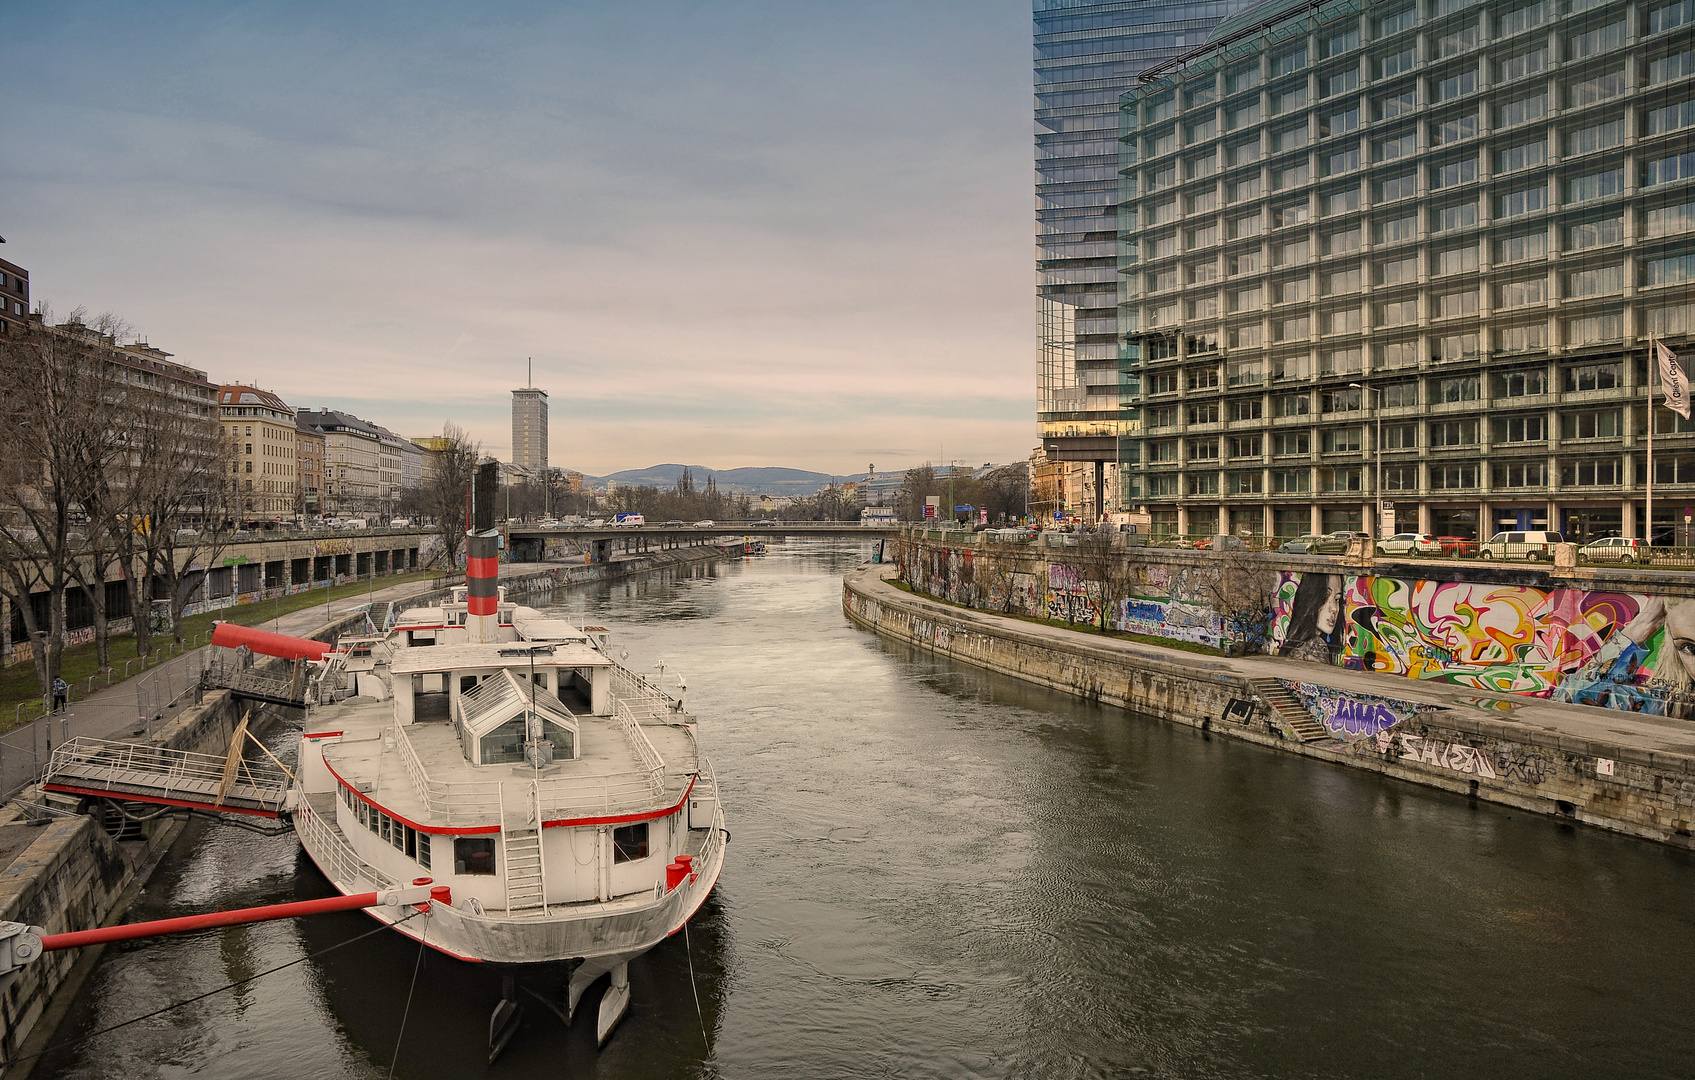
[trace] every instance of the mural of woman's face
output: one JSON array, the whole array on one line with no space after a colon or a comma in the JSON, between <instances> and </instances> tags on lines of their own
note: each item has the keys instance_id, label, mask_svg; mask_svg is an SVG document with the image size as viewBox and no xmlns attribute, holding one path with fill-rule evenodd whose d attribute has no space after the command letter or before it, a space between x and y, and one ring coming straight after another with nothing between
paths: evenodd
<instances>
[{"instance_id":1,"label":"mural of woman's face","mask_svg":"<svg viewBox=\"0 0 1695 1080\"><path fill-rule=\"evenodd\" d=\"M1331 635L1336 629L1342 609L1343 592L1340 576L1330 575L1325 578L1326 595L1314 618L1315 626L1322 634Z\"/></svg>"},{"instance_id":2,"label":"mural of woman's face","mask_svg":"<svg viewBox=\"0 0 1695 1080\"><path fill-rule=\"evenodd\" d=\"M1676 656L1691 677L1695 679L1695 602L1686 601L1669 610L1665 618L1665 629L1668 641Z\"/></svg>"}]
</instances>

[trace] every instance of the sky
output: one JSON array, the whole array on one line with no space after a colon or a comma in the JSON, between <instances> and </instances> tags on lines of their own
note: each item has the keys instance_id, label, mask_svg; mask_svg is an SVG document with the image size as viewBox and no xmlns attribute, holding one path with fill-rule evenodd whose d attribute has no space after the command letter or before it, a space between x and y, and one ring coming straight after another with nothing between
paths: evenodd
<instances>
[{"instance_id":1,"label":"sky","mask_svg":"<svg viewBox=\"0 0 1695 1080\"><path fill-rule=\"evenodd\" d=\"M457 422L500 458L510 453L510 390L524 385L526 357L550 399L550 464L597 474L671 461L720 468L773 465L844 474L955 460L969 464L1024 459L1036 441L1030 6L1005 0L739 0L597 3L55 3L14 6L0 48L7 89L0 182L0 256L28 269L35 301L121 315L147 340L219 381L259 384L299 407L345 409L411 437Z\"/></svg>"}]
</instances>

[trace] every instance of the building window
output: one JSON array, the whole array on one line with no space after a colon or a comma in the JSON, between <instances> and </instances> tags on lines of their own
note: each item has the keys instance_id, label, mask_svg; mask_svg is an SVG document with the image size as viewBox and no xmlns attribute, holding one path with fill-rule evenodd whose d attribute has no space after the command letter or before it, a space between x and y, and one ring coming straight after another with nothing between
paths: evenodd
<instances>
[{"instance_id":1,"label":"building window","mask_svg":"<svg viewBox=\"0 0 1695 1080\"><path fill-rule=\"evenodd\" d=\"M1262 435L1257 435L1232 437L1230 441L1230 455L1231 459L1254 458L1262 457Z\"/></svg>"},{"instance_id":2,"label":"building window","mask_svg":"<svg viewBox=\"0 0 1695 1080\"><path fill-rule=\"evenodd\" d=\"M1624 189L1624 173L1622 169L1616 169L1570 179L1567 183L1567 203L1575 204L1621 194Z\"/></svg>"},{"instance_id":3,"label":"building window","mask_svg":"<svg viewBox=\"0 0 1695 1080\"><path fill-rule=\"evenodd\" d=\"M1566 274L1566 296L1571 297L1583 297L1618 292L1624 288L1624 274L1622 264L1614 264Z\"/></svg>"},{"instance_id":4,"label":"building window","mask_svg":"<svg viewBox=\"0 0 1695 1080\"><path fill-rule=\"evenodd\" d=\"M1452 403L1477 400L1481 397L1478 377L1474 375L1440 379L1435 385L1437 402Z\"/></svg>"},{"instance_id":5,"label":"building window","mask_svg":"<svg viewBox=\"0 0 1695 1080\"><path fill-rule=\"evenodd\" d=\"M1535 304L1544 304L1547 299L1546 277L1538 277L1522 281L1506 282L1496 285L1495 296L1495 306L1500 309L1509 309Z\"/></svg>"},{"instance_id":6,"label":"building window","mask_svg":"<svg viewBox=\"0 0 1695 1080\"><path fill-rule=\"evenodd\" d=\"M1377 285L1390 285L1414 282L1417 278L1417 258L1409 255L1404 257L1381 261L1374 265L1374 280Z\"/></svg>"},{"instance_id":7,"label":"building window","mask_svg":"<svg viewBox=\"0 0 1695 1080\"><path fill-rule=\"evenodd\" d=\"M1612 98L1624 94L1627 88L1623 69L1572 81L1567 88L1567 102L1570 107L1582 107Z\"/></svg>"},{"instance_id":8,"label":"building window","mask_svg":"<svg viewBox=\"0 0 1695 1080\"><path fill-rule=\"evenodd\" d=\"M1562 486L1576 487L1587 486L1612 486L1621 482L1621 471L1618 459L1601 459L1588 461L1566 462L1561 465L1560 482Z\"/></svg>"},{"instance_id":9,"label":"building window","mask_svg":"<svg viewBox=\"0 0 1695 1080\"><path fill-rule=\"evenodd\" d=\"M1453 420L1451 421L1434 421L1429 424L1429 445L1433 448L1452 448L1478 445L1478 422L1474 420Z\"/></svg>"},{"instance_id":10,"label":"building window","mask_svg":"<svg viewBox=\"0 0 1695 1080\"><path fill-rule=\"evenodd\" d=\"M1332 453L1358 453L1362 448L1361 429L1356 426L1340 428L1326 429L1322 432L1322 451L1327 454Z\"/></svg>"},{"instance_id":11,"label":"building window","mask_svg":"<svg viewBox=\"0 0 1695 1080\"><path fill-rule=\"evenodd\" d=\"M1496 83L1503 83L1540 73L1547 68L1548 50L1544 44L1533 49L1499 60L1496 69Z\"/></svg>"},{"instance_id":12,"label":"building window","mask_svg":"<svg viewBox=\"0 0 1695 1080\"><path fill-rule=\"evenodd\" d=\"M1495 129L1504 129L1535 121L1546 115L1546 94L1538 93L1501 105L1497 111Z\"/></svg>"},{"instance_id":13,"label":"building window","mask_svg":"<svg viewBox=\"0 0 1695 1080\"><path fill-rule=\"evenodd\" d=\"M1411 423L1385 425L1383 429L1384 450L1395 450L1416 449L1418 444L1417 437L1418 425Z\"/></svg>"},{"instance_id":14,"label":"building window","mask_svg":"<svg viewBox=\"0 0 1695 1080\"><path fill-rule=\"evenodd\" d=\"M1229 473L1229 491L1233 494L1260 494L1263 490L1263 474L1259 471L1242 471Z\"/></svg>"},{"instance_id":15,"label":"building window","mask_svg":"<svg viewBox=\"0 0 1695 1080\"><path fill-rule=\"evenodd\" d=\"M1273 472L1273 492L1280 494L1295 494L1306 493L1311 490L1311 477L1310 470L1281 470Z\"/></svg>"},{"instance_id":16,"label":"building window","mask_svg":"<svg viewBox=\"0 0 1695 1080\"><path fill-rule=\"evenodd\" d=\"M1273 457L1309 456L1311 451L1310 431L1282 432L1273 434Z\"/></svg>"},{"instance_id":17,"label":"building window","mask_svg":"<svg viewBox=\"0 0 1695 1080\"><path fill-rule=\"evenodd\" d=\"M1544 462L1512 462L1495 465L1493 469L1493 486L1500 489L1523 488L1540 488L1546 486L1546 466Z\"/></svg>"},{"instance_id":18,"label":"building window","mask_svg":"<svg viewBox=\"0 0 1695 1080\"><path fill-rule=\"evenodd\" d=\"M1542 140L1507 148L1498 152L1496 173L1504 174L1542 166L1546 161L1546 143Z\"/></svg>"},{"instance_id":19,"label":"building window","mask_svg":"<svg viewBox=\"0 0 1695 1080\"><path fill-rule=\"evenodd\" d=\"M1566 249L1573 251L1623 242L1623 216L1615 216L1577 224L1568 227L1566 233Z\"/></svg>"},{"instance_id":20,"label":"building window","mask_svg":"<svg viewBox=\"0 0 1695 1080\"><path fill-rule=\"evenodd\" d=\"M1626 37L1626 28L1624 20L1572 35L1568 40L1568 59L1578 60L1623 47Z\"/></svg>"},{"instance_id":21,"label":"building window","mask_svg":"<svg viewBox=\"0 0 1695 1080\"><path fill-rule=\"evenodd\" d=\"M1620 409L1603 409L1564 413L1561 417L1561 439L1573 439L1617 438L1622 434Z\"/></svg>"},{"instance_id":22,"label":"building window","mask_svg":"<svg viewBox=\"0 0 1695 1080\"><path fill-rule=\"evenodd\" d=\"M1412 113L1417 107L1417 94L1415 88L1407 88L1373 99L1373 109L1375 118L1380 121Z\"/></svg>"},{"instance_id":23,"label":"building window","mask_svg":"<svg viewBox=\"0 0 1695 1080\"><path fill-rule=\"evenodd\" d=\"M1319 470L1320 484L1321 490L1328 493L1351 492L1362 491L1361 470L1357 468L1324 468Z\"/></svg>"},{"instance_id":24,"label":"building window","mask_svg":"<svg viewBox=\"0 0 1695 1080\"><path fill-rule=\"evenodd\" d=\"M1545 232L1539 231L1512 237L1507 237L1497 241L1495 245L1495 262L1502 265L1525 261L1545 259L1547 252L1547 236Z\"/></svg>"},{"instance_id":25,"label":"building window","mask_svg":"<svg viewBox=\"0 0 1695 1080\"><path fill-rule=\"evenodd\" d=\"M1497 22L1497 35L1502 36L1509 36L1543 23L1548 18L1548 8L1546 0L1538 0L1536 2L1507 11L1500 15Z\"/></svg>"},{"instance_id":26,"label":"building window","mask_svg":"<svg viewBox=\"0 0 1695 1080\"><path fill-rule=\"evenodd\" d=\"M1545 442L1547 435L1547 418L1539 413L1494 419L1493 440L1499 443Z\"/></svg>"},{"instance_id":27,"label":"building window","mask_svg":"<svg viewBox=\"0 0 1695 1080\"><path fill-rule=\"evenodd\" d=\"M1432 490L1463 490L1477 488L1478 469L1476 465L1432 465L1430 469L1430 486Z\"/></svg>"},{"instance_id":28,"label":"building window","mask_svg":"<svg viewBox=\"0 0 1695 1080\"><path fill-rule=\"evenodd\" d=\"M1260 85L1260 72L1257 63L1249 63L1227 72L1225 78L1226 92L1232 94Z\"/></svg>"},{"instance_id":29,"label":"building window","mask_svg":"<svg viewBox=\"0 0 1695 1080\"><path fill-rule=\"evenodd\" d=\"M1415 6L1409 6L1391 14L1385 15L1379 18L1376 23L1376 36L1380 38L1389 36L1411 28L1417 24L1417 15Z\"/></svg>"},{"instance_id":30,"label":"building window","mask_svg":"<svg viewBox=\"0 0 1695 1080\"><path fill-rule=\"evenodd\" d=\"M1650 186L1695 177L1695 151L1675 154L1649 162L1643 167L1643 186Z\"/></svg>"},{"instance_id":31,"label":"building window","mask_svg":"<svg viewBox=\"0 0 1695 1080\"><path fill-rule=\"evenodd\" d=\"M1406 216L1379 221L1375 226L1376 240L1379 244L1389 244L1416 239L1417 227L1417 217L1413 215Z\"/></svg>"},{"instance_id":32,"label":"building window","mask_svg":"<svg viewBox=\"0 0 1695 1080\"><path fill-rule=\"evenodd\" d=\"M1498 352L1509 353L1547 349L1547 327L1544 321L1514 326L1502 327L1496 331L1496 347Z\"/></svg>"},{"instance_id":33,"label":"building window","mask_svg":"<svg viewBox=\"0 0 1695 1080\"><path fill-rule=\"evenodd\" d=\"M1308 394L1286 394L1274 397L1274 405L1275 415L1279 418L1310 415L1310 400Z\"/></svg>"},{"instance_id":34,"label":"building window","mask_svg":"<svg viewBox=\"0 0 1695 1080\"><path fill-rule=\"evenodd\" d=\"M1327 414L1361 411L1362 393L1360 389L1351 387L1322 391L1322 411Z\"/></svg>"},{"instance_id":35,"label":"building window","mask_svg":"<svg viewBox=\"0 0 1695 1080\"><path fill-rule=\"evenodd\" d=\"M1689 49L1652 61L1649 65L1649 84L1655 84L1676 80L1695 73L1695 49Z\"/></svg>"},{"instance_id":36,"label":"building window","mask_svg":"<svg viewBox=\"0 0 1695 1080\"><path fill-rule=\"evenodd\" d=\"M1374 303L1374 324L1378 326L1393 326L1410 324L1417 322L1417 302L1414 298L1396 301Z\"/></svg>"},{"instance_id":37,"label":"building window","mask_svg":"<svg viewBox=\"0 0 1695 1080\"><path fill-rule=\"evenodd\" d=\"M1295 86L1277 92L1273 97L1273 114L1283 114L1296 110L1305 108L1307 95L1305 86Z\"/></svg>"},{"instance_id":38,"label":"building window","mask_svg":"<svg viewBox=\"0 0 1695 1080\"><path fill-rule=\"evenodd\" d=\"M1292 73L1305 67L1307 62L1305 44L1296 47L1273 57L1271 65L1272 76L1276 77Z\"/></svg>"},{"instance_id":39,"label":"building window","mask_svg":"<svg viewBox=\"0 0 1695 1080\"><path fill-rule=\"evenodd\" d=\"M1216 496L1219 492L1218 474L1214 471L1205 473L1187 473L1187 494L1191 496Z\"/></svg>"},{"instance_id":40,"label":"building window","mask_svg":"<svg viewBox=\"0 0 1695 1080\"><path fill-rule=\"evenodd\" d=\"M1342 375L1357 375L1363 370L1362 355L1360 348L1328 350L1321 355L1320 373L1329 376ZM1357 388L1344 391L1332 391L1326 393L1333 394L1352 393L1354 403L1348 411L1358 409L1360 392ZM1324 411L1338 411L1328 408ZM1357 310L1353 313L1357 316Z\"/></svg>"},{"instance_id":41,"label":"building window","mask_svg":"<svg viewBox=\"0 0 1695 1080\"><path fill-rule=\"evenodd\" d=\"M1219 419L1219 407L1216 401L1191 403L1186 408L1187 424L1194 425L1216 423Z\"/></svg>"},{"instance_id":42,"label":"building window","mask_svg":"<svg viewBox=\"0 0 1695 1080\"><path fill-rule=\"evenodd\" d=\"M1381 55L1376 61L1377 78L1389 78L1412 69L1415 63L1415 53L1413 47L1409 46Z\"/></svg>"},{"instance_id":43,"label":"building window","mask_svg":"<svg viewBox=\"0 0 1695 1080\"><path fill-rule=\"evenodd\" d=\"M1219 447L1216 439L1207 439L1203 440L1190 440L1187 445L1187 459L1192 462L1197 461L1216 461L1219 456Z\"/></svg>"}]
</instances>

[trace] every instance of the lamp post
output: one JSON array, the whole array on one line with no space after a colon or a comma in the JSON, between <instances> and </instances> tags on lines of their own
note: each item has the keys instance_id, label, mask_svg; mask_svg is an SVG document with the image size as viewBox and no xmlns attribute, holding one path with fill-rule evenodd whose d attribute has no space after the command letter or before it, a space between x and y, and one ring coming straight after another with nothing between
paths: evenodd
<instances>
[{"instance_id":1,"label":"lamp post","mask_svg":"<svg viewBox=\"0 0 1695 1080\"><path fill-rule=\"evenodd\" d=\"M1356 382L1348 384L1352 388L1358 388L1374 394L1374 413L1376 421L1376 436L1375 440L1376 468L1375 494L1378 519L1372 531L1376 535L1382 533L1383 488L1381 421L1381 402L1382 390Z\"/></svg>"}]
</instances>

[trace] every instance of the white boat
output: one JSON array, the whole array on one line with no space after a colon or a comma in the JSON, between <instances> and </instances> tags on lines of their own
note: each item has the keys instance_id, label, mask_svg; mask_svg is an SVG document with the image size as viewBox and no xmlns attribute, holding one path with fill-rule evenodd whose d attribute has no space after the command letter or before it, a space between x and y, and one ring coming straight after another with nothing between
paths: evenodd
<instances>
[{"instance_id":1,"label":"white boat","mask_svg":"<svg viewBox=\"0 0 1695 1080\"><path fill-rule=\"evenodd\" d=\"M346 895L427 883L449 887L451 905L432 900L424 918L403 907L369 909L398 932L464 962L503 965L572 964L563 1010L568 1023L589 985L610 973L596 1023L602 1043L629 1006L628 963L682 928L705 900L720 876L728 837L713 772L682 702L610 656L604 627L580 627L507 602L490 575L474 576L445 604L405 611L390 632L341 640L316 674L289 805L302 847L335 888ZM491 1057L504 1042L499 1008L491 1025Z\"/></svg>"}]
</instances>

